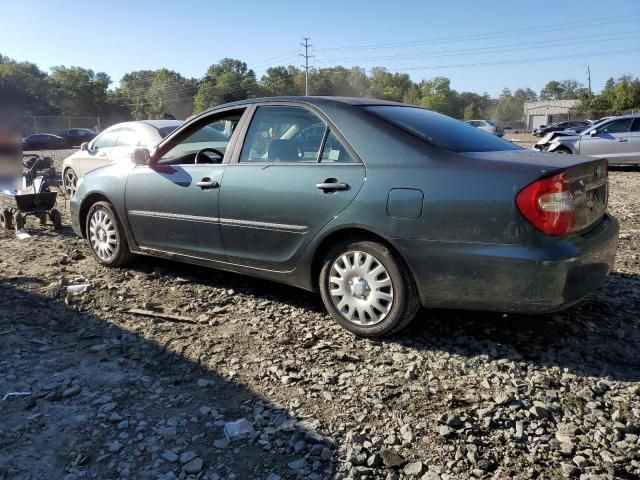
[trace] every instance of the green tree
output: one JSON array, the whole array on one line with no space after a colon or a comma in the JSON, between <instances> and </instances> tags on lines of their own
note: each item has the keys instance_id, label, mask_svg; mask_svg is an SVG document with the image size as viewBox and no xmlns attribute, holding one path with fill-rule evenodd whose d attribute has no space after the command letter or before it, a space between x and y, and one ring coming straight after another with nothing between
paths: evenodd
<instances>
[{"instance_id":1,"label":"green tree","mask_svg":"<svg viewBox=\"0 0 640 480\"><path fill-rule=\"evenodd\" d=\"M149 106L147 100L147 94L153 82L155 71L149 70L140 70L127 73L123 76L120 82L120 87L115 90L117 93L110 98L113 102L116 98L129 108L131 116L135 119L145 119L150 117L149 112Z\"/></svg>"},{"instance_id":2,"label":"green tree","mask_svg":"<svg viewBox=\"0 0 640 480\"><path fill-rule=\"evenodd\" d=\"M248 69L247 64L239 60L228 58L223 58L220 62L209 67L204 77L199 83L198 90L194 100L194 111L197 113L216 105L244 99L254 96L257 92L257 84L255 74L252 70Z\"/></svg>"},{"instance_id":3,"label":"green tree","mask_svg":"<svg viewBox=\"0 0 640 480\"><path fill-rule=\"evenodd\" d=\"M373 98L389 100L401 102L403 98L413 83L408 74L394 73L390 73L383 67L374 67L371 72L369 91L367 95Z\"/></svg>"},{"instance_id":4,"label":"green tree","mask_svg":"<svg viewBox=\"0 0 640 480\"><path fill-rule=\"evenodd\" d=\"M31 115L48 114L57 110L51 103L51 98L47 74L41 71L35 64L27 62L17 62L0 54L0 102L4 105L13 104L18 106L26 114Z\"/></svg>"},{"instance_id":5,"label":"green tree","mask_svg":"<svg viewBox=\"0 0 640 480\"><path fill-rule=\"evenodd\" d=\"M156 71L146 96L146 100L148 105L148 114L150 118L162 118L166 114L170 114L178 118L185 118L191 115L193 111L193 99L195 95L197 86L197 82L192 79L187 79L177 72L166 69L161 69Z\"/></svg>"},{"instance_id":6,"label":"green tree","mask_svg":"<svg viewBox=\"0 0 640 480\"><path fill-rule=\"evenodd\" d=\"M428 109L451 116L461 116L458 111L457 92L450 87L450 80L446 77L436 77L432 79L423 81L421 85L421 106Z\"/></svg>"},{"instance_id":7,"label":"green tree","mask_svg":"<svg viewBox=\"0 0 640 480\"><path fill-rule=\"evenodd\" d=\"M263 95L272 96L277 96L294 95L296 92L296 86L294 82L294 78L298 72L293 66L289 69L283 66L278 67L272 67L267 70L265 75L261 78L261 90Z\"/></svg>"},{"instance_id":8,"label":"green tree","mask_svg":"<svg viewBox=\"0 0 640 480\"><path fill-rule=\"evenodd\" d=\"M108 88L111 82L110 76L103 72L94 73L93 70L76 67L55 66L51 68L51 74L47 77L53 99L61 114L74 116L101 115L104 111L106 105Z\"/></svg>"}]
</instances>

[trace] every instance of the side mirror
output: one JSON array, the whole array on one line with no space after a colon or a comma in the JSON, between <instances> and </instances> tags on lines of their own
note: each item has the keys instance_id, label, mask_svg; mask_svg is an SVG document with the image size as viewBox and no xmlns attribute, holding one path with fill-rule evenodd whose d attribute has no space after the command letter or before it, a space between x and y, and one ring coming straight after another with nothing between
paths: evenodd
<instances>
[{"instance_id":1,"label":"side mirror","mask_svg":"<svg viewBox=\"0 0 640 480\"><path fill-rule=\"evenodd\" d=\"M146 148L137 148L131 153L131 158L132 162L136 165L147 165L150 160L150 151Z\"/></svg>"},{"instance_id":2,"label":"side mirror","mask_svg":"<svg viewBox=\"0 0 640 480\"><path fill-rule=\"evenodd\" d=\"M594 129L589 132L589 134L592 138L593 137L597 135L597 131L598 130Z\"/></svg>"},{"instance_id":3,"label":"side mirror","mask_svg":"<svg viewBox=\"0 0 640 480\"><path fill-rule=\"evenodd\" d=\"M89 150L89 146L88 142L83 142L82 144L81 142L80 149L82 151L87 151Z\"/></svg>"}]
</instances>

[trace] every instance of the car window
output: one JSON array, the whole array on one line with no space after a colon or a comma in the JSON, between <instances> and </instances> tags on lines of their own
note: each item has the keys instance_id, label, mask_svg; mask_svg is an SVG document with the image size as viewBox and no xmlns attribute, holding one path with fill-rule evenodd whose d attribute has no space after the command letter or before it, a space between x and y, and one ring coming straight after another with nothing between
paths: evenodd
<instances>
[{"instance_id":1,"label":"car window","mask_svg":"<svg viewBox=\"0 0 640 480\"><path fill-rule=\"evenodd\" d=\"M188 136L176 139L177 143L173 146L159 159L158 163L175 165L182 164L194 164L197 154L205 148L212 149L199 155L198 163L221 163L234 131L244 110L228 112L215 116L208 122L199 123L191 129L184 133Z\"/></svg>"},{"instance_id":2,"label":"car window","mask_svg":"<svg viewBox=\"0 0 640 480\"><path fill-rule=\"evenodd\" d=\"M321 163L333 163L337 162L342 163L352 163L356 162L334 132L330 130L323 147L321 158Z\"/></svg>"},{"instance_id":3,"label":"car window","mask_svg":"<svg viewBox=\"0 0 640 480\"><path fill-rule=\"evenodd\" d=\"M518 150L522 148L512 143L478 129L471 127L463 122L435 112L421 108L404 106L388 106L366 106L361 108L437 147L456 152L476 152Z\"/></svg>"},{"instance_id":4,"label":"car window","mask_svg":"<svg viewBox=\"0 0 640 480\"><path fill-rule=\"evenodd\" d=\"M240 157L240 162L283 162L306 163L317 162L320 148L326 126L319 117L307 109L299 107L277 106L262 106L257 109L249 127Z\"/></svg>"},{"instance_id":5,"label":"car window","mask_svg":"<svg viewBox=\"0 0 640 480\"><path fill-rule=\"evenodd\" d=\"M104 133L96 138L92 146L93 149L101 149L106 148L115 147L117 143L117 138L118 130L112 130Z\"/></svg>"},{"instance_id":6,"label":"car window","mask_svg":"<svg viewBox=\"0 0 640 480\"><path fill-rule=\"evenodd\" d=\"M632 126L630 130L632 132L640 132L640 118L635 118L633 122Z\"/></svg>"},{"instance_id":7,"label":"car window","mask_svg":"<svg viewBox=\"0 0 640 480\"><path fill-rule=\"evenodd\" d=\"M605 124L597 128L597 133L606 133L610 134L619 133L624 133L629 132L633 118L625 118L623 119L615 120Z\"/></svg>"},{"instance_id":8,"label":"car window","mask_svg":"<svg viewBox=\"0 0 640 480\"><path fill-rule=\"evenodd\" d=\"M117 146L122 147L132 147L141 145L141 139L139 135L135 130L128 128L123 128L118 130Z\"/></svg>"},{"instance_id":9,"label":"car window","mask_svg":"<svg viewBox=\"0 0 640 480\"><path fill-rule=\"evenodd\" d=\"M161 138L164 138L178 128L178 125L172 125L174 126L160 127L158 130L159 133Z\"/></svg>"}]
</instances>

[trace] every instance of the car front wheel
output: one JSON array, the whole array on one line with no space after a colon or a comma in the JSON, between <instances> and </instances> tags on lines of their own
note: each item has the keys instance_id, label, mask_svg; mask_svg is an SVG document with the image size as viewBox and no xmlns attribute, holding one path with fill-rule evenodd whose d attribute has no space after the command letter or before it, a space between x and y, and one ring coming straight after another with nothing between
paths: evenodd
<instances>
[{"instance_id":1,"label":"car front wheel","mask_svg":"<svg viewBox=\"0 0 640 480\"><path fill-rule=\"evenodd\" d=\"M123 266L130 262L133 256L130 251L123 228L111 204L107 202L98 202L93 204L89 210L86 220L86 235L89 246L96 260L103 265L116 267Z\"/></svg>"},{"instance_id":2,"label":"car front wheel","mask_svg":"<svg viewBox=\"0 0 640 480\"><path fill-rule=\"evenodd\" d=\"M319 280L322 298L326 308L340 325L356 335L366 337L378 337L392 334L406 327L415 316L420 306L419 296L411 274L400 259L385 246L378 242L353 240L343 242L332 248L325 257Z\"/></svg>"}]
</instances>

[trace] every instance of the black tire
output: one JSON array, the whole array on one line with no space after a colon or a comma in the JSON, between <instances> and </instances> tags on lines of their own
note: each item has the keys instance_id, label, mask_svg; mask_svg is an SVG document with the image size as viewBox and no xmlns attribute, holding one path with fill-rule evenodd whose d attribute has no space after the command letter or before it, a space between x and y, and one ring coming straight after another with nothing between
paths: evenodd
<instances>
[{"instance_id":1,"label":"black tire","mask_svg":"<svg viewBox=\"0 0 640 480\"><path fill-rule=\"evenodd\" d=\"M4 229L11 229L13 225L13 215L8 209L4 209L0 211L0 223Z\"/></svg>"},{"instance_id":2,"label":"black tire","mask_svg":"<svg viewBox=\"0 0 640 480\"><path fill-rule=\"evenodd\" d=\"M559 148L555 150L551 153L564 154L572 154L572 153L569 149L565 148Z\"/></svg>"},{"instance_id":3,"label":"black tire","mask_svg":"<svg viewBox=\"0 0 640 480\"><path fill-rule=\"evenodd\" d=\"M49 213L49 217L51 221L52 225L55 230L60 230L63 228L61 215L59 211L56 209L52 209Z\"/></svg>"},{"instance_id":4,"label":"black tire","mask_svg":"<svg viewBox=\"0 0 640 480\"><path fill-rule=\"evenodd\" d=\"M124 266L131 262L133 255L130 250L123 227L111 204L107 202L101 201L93 204L90 208L87 215L85 224L87 241L90 249L95 259L102 265L113 267L119 267ZM99 212L105 215L115 227L113 231L115 235L116 243L113 248L114 252L106 258L97 251L92 242L91 225L92 218Z\"/></svg>"},{"instance_id":5,"label":"black tire","mask_svg":"<svg viewBox=\"0 0 640 480\"><path fill-rule=\"evenodd\" d=\"M38 218L40 225L46 225L48 215L45 213L41 213L43 214L38 214Z\"/></svg>"},{"instance_id":6,"label":"black tire","mask_svg":"<svg viewBox=\"0 0 640 480\"><path fill-rule=\"evenodd\" d=\"M365 337L380 337L390 335L403 329L414 319L421 305L419 294L412 275L402 260L384 245L374 241L358 239L352 239L338 243L325 256L319 279L320 292L325 306L328 311L341 326L358 336ZM375 261L383 266L390 279L393 297L388 312L379 322L369 325L358 324L344 316L334 303L335 297L330 294L330 275L336 261L344 255L351 252L360 252L373 256Z\"/></svg>"}]
</instances>

